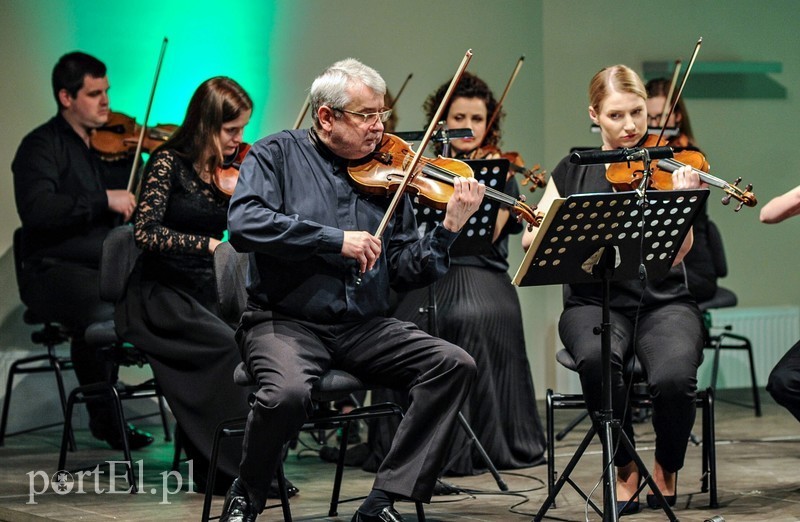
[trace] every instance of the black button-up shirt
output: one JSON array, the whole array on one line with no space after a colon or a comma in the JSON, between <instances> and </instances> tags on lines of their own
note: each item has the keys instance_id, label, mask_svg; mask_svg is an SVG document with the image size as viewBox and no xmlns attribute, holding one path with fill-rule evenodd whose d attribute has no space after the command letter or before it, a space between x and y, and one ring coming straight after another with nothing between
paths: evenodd
<instances>
[{"instance_id":1,"label":"black button-up shirt","mask_svg":"<svg viewBox=\"0 0 800 522\"><path fill-rule=\"evenodd\" d=\"M241 166L235 192L231 200L228 218L230 241L237 250L253 252L250 258L249 302L251 306L273 310L293 317L327 324L363 319L388 313L390 283L400 290L427 285L443 275L449 266L448 249L458 235L438 226L420 238L408 196L404 196L382 237L382 254L373 269L359 276L356 261L342 257L344 231L366 231L375 233L390 203L390 197L363 194L355 189L347 171L347 161L336 156L306 129L278 133L255 143Z\"/></svg>"},{"instance_id":2,"label":"black button-up shirt","mask_svg":"<svg viewBox=\"0 0 800 522\"><path fill-rule=\"evenodd\" d=\"M27 135L20 144L12 164L16 204L23 228L22 261L38 260L45 257L78 262L95 266L99 264L102 243L108 231L118 220L118 216L108 210L108 199L106 193L107 169L60 114Z\"/></svg>"}]
</instances>

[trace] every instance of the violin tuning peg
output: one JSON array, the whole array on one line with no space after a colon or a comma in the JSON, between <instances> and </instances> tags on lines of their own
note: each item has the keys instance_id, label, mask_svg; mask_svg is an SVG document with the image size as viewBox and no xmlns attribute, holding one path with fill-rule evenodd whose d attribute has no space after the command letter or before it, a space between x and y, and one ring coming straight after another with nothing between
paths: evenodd
<instances>
[{"instance_id":1,"label":"violin tuning peg","mask_svg":"<svg viewBox=\"0 0 800 522\"><path fill-rule=\"evenodd\" d=\"M729 194L720 199L722 204L727 206L730 202L731 198L731 195Z\"/></svg>"},{"instance_id":2,"label":"violin tuning peg","mask_svg":"<svg viewBox=\"0 0 800 522\"><path fill-rule=\"evenodd\" d=\"M742 177L737 177L734 183L732 184L737 187L738 187L739 183L742 181Z\"/></svg>"},{"instance_id":3,"label":"violin tuning peg","mask_svg":"<svg viewBox=\"0 0 800 522\"><path fill-rule=\"evenodd\" d=\"M519 199L521 202L525 202L526 200L526 196L523 194L522 193L519 197Z\"/></svg>"},{"instance_id":4,"label":"violin tuning peg","mask_svg":"<svg viewBox=\"0 0 800 522\"><path fill-rule=\"evenodd\" d=\"M745 202L741 201L739 203L734 210L736 211L734 212L739 212L742 208Z\"/></svg>"}]
</instances>

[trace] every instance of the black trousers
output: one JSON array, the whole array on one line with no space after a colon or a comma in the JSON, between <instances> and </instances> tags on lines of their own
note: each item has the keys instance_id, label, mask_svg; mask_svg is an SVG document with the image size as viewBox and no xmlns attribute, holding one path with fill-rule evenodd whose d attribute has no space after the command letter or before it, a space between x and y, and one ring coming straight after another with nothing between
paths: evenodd
<instances>
[{"instance_id":1,"label":"black trousers","mask_svg":"<svg viewBox=\"0 0 800 522\"><path fill-rule=\"evenodd\" d=\"M58 323L71 330L71 357L75 373L80 385L85 385L109 379L111 365L98 359L96 349L87 345L84 339L84 331L91 323L113 319L114 306L101 300L99 294L99 269L77 264L54 262L45 263L25 270L20 285L20 292L23 303L34 313L44 320ZM92 431L99 434L106 434L112 410L111 402L105 401L89 401L87 405Z\"/></svg>"},{"instance_id":2,"label":"black trousers","mask_svg":"<svg viewBox=\"0 0 800 522\"><path fill-rule=\"evenodd\" d=\"M800 421L800 340L794 346L790 348L772 370L768 379L767 390L778 403L786 408Z\"/></svg>"},{"instance_id":3,"label":"black trousers","mask_svg":"<svg viewBox=\"0 0 800 522\"><path fill-rule=\"evenodd\" d=\"M628 384L623 377L623 366L633 355L633 345L635 340L637 355L646 372L649 390L653 398L653 424L656 437L655 459L668 471L675 472L683 466L688 441L695 418L696 378L697 370L702 360L703 336L700 312L693 303L673 303L640 313L634 339L634 317L611 310L611 378L614 418L621 420L623 428L633 443L633 430L627 405ZM586 305L569 308L562 313L559 324L559 332L564 345L576 361L584 396L590 411L597 412L602 406L602 382L601 337L592 331L602 322L602 307ZM622 467L633 459L621 446L615 457L615 464Z\"/></svg>"},{"instance_id":4,"label":"black trousers","mask_svg":"<svg viewBox=\"0 0 800 522\"><path fill-rule=\"evenodd\" d=\"M376 318L356 323L320 325L261 311L248 311L243 316L237 336L243 357L259 388L248 418L239 475L256 507L263 507L270 482L279 464L284 443L296 436L311 410L310 391L315 381L330 368L335 367L350 372L367 383L408 390L410 405L399 428L392 447L377 473L373 487L411 499L429 502L445 453L446 445L464 399L476 374L476 366L471 356L457 346L422 332L415 325L390 318Z\"/></svg>"}]
</instances>

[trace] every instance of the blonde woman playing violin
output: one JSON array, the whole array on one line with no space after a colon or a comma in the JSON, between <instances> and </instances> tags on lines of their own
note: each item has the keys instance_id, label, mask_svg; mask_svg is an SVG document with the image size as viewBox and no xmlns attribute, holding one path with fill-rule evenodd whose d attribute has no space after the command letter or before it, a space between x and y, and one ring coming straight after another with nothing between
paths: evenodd
<instances>
[{"instance_id":1,"label":"blonde woman playing violin","mask_svg":"<svg viewBox=\"0 0 800 522\"><path fill-rule=\"evenodd\" d=\"M674 266L660 281L649 280L644 286L638 281L613 281L611 291L611 338L612 390L614 419L620 419L629 439L633 441L630 408L626 407L628 383L623 379L623 367L636 354L644 367L653 401L653 424L656 435L655 465L651 468L656 483L670 505L676 503L677 473L683 466L688 440L695 416L696 372L701 361L703 334L700 311L685 284L682 267ZM590 82L588 112L592 121L600 126L604 150L636 146L647 134L647 95L643 84L634 71L622 64L599 71ZM564 309L559 320L559 334L565 347L576 361L585 399L592 414L600 410L602 381L600 339L592 330L601 323L602 288L599 284L565 285ZM606 165L574 165L565 157L554 170L538 208L545 211L555 198L584 193L612 192L613 188L605 175ZM641 478L633 458L621 446L614 457L617 470L616 492L621 516L639 512L639 499L633 496ZM673 188L678 189L699 187L699 178L684 166L673 173ZM677 254L675 265L680 262L693 243L691 232ZM523 247L528 249L536 234L536 230L523 234ZM647 505L659 508L655 495L647 494Z\"/></svg>"}]
</instances>

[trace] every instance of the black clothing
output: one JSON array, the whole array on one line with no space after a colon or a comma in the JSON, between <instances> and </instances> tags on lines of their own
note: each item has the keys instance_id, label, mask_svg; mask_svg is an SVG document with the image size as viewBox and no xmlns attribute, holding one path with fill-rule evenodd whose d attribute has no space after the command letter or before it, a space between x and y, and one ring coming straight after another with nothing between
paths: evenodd
<instances>
[{"instance_id":1,"label":"black clothing","mask_svg":"<svg viewBox=\"0 0 800 522\"><path fill-rule=\"evenodd\" d=\"M406 288L429 283L443 274L449 265L448 249L457 235L440 226L420 238L408 197L404 197L382 236L382 252L373 269L361 275L354 261L341 256L344 231L376 231L391 199L356 193L346 170L347 162L336 156L318 140L312 130L284 131L256 142L242 164L229 212L230 241L237 250L251 252L248 309L236 334L244 359L259 386L247 425L239 476L256 504L263 507L266 490L278 464L284 442L297 434L310 409L310 389L317 378L333 366L349 371L368 383L407 388L412 399L392 448L377 475L374 488L428 502L444 455L445 445L459 409L476 371L471 357L456 346L421 332L414 325L387 318L390 284Z\"/></svg>"},{"instance_id":2,"label":"black clothing","mask_svg":"<svg viewBox=\"0 0 800 522\"><path fill-rule=\"evenodd\" d=\"M615 418L619 419L625 410L627 385L622 376L623 365L635 352L647 374L647 380L653 399L653 422L656 435L656 458L667 471L674 472L683 467L686 445L695 417L696 373L702 358L703 333L700 313L685 284L682 266L673 267L662 279L647 281L644 287L639 280L611 282L612 393ZM601 407L601 376L600 339L592 330L601 324L602 283L564 285L565 307L559 322L559 332L562 341L577 363L584 395L591 411L596 412ZM552 173L552 179L562 197L582 193L600 193L614 190L606 179L604 165L582 166L571 164L568 157L563 159ZM614 460L621 467L631 461L630 456L620 448ZM630 418L622 419L624 428L633 442Z\"/></svg>"},{"instance_id":3,"label":"black clothing","mask_svg":"<svg viewBox=\"0 0 800 522\"><path fill-rule=\"evenodd\" d=\"M25 263L37 262L46 257L64 261L72 261L94 267L98 266L103 241L108 231L119 222L119 216L109 210L106 190L120 187L109 186L107 169L62 116L58 115L33 131L24 138L12 163L17 209L23 226L24 236L22 258Z\"/></svg>"},{"instance_id":4,"label":"black clothing","mask_svg":"<svg viewBox=\"0 0 800 522\"><path fill-rule=\"evenodd\" d=\"M108 182L106 168L64 118L59 114L31 132L22 140L12 163L17 210L22 223L22 244L14 246L20 248L22 264L19 285L21 301L42 320L60 323L72 332L71 355L78 380L81 385L107 380L110 370L97 359L94 349L87 346L83 337L84 330L90 323L112 319L113 306L100 300L98 270L103 241L107 233L119 220L119 216L108 209L107 189L119 188ZM110 404L91 400L87 405L91 418L90 425L99 433L111 417Z\"/></svg>"},{"instance_id":5,"label":"black clothing","mask_svg":"<svg viewBox=\"0 0 800 522\"><path fill-rule=\"evenodd\" d=\"M146 167L144 183L135 218L135 239L143 252L130 280L125 297L117 306L115 317L117 330L121 338L132 343L144 353L185 437L183 442L188 456L194 460L195 479L202 488L208 466L216 427L224 419L247 416L247 397L250 389L236 385L232 378L235 367L241 360L232 328L217 316L216 286L213 275L212 256L208 253L209 237L221 238L226 225L227 199L198 177L190 165L173 151L161 149L155 153ZM236 474L241 452L240 444L225 443L220 456L218 484L221 490L227 489Z\"/></svg>"},{"instance_id":6,"label":"black clothing","mask_svg":"<svg viewBox=\"0 0 800 522\"><path fill-rule=\"evenodd\" d=\"M797 420L800 421L800 341L791 347L771 371L766 389L778 403L788 409Z\"/></svg>"},{"instance_id":7,"label":"black clothing","mask_svg":"<svg viewBox=\"0 0 800 522\"><path fill-rule=\"evenodd\" d=\"M430 324L430 289L426 287L401 294L393 316L405 321L411 321L421 328L461 347L474 357L479 374L461 411L497 469L513 469L527 467L542 463L545 449L544 431L537 410L530 366L526 352L521 309L517 293L508 276L508 243L510 234L519 233L523 227L512 215L487 255L453 256L451 268L443 278L435 283L436 325ZM487 468L485 461L474 446L465 451L470 442L464 430L457 429L448 444L447 465L440 473L452 475L471 475L485 472ZM393 418L382 418L372 423L368 437L371 453L363 468L374 472L390 447L398 422ZM392 390L375 390L372 397L376 402L389 401L404 405L407 399L402 393ZM503 192L515 198L519 197L519 187L512 177Z\"/></svg>"}]
</instances>

